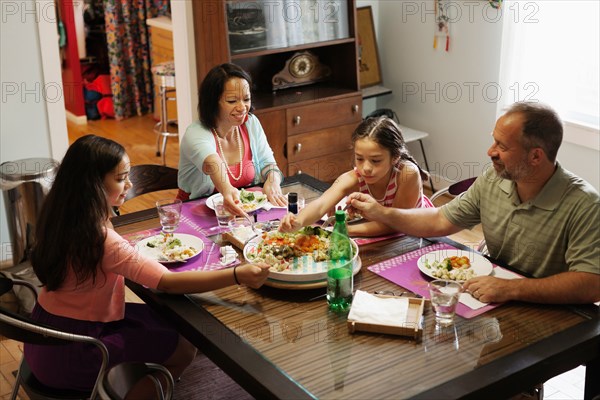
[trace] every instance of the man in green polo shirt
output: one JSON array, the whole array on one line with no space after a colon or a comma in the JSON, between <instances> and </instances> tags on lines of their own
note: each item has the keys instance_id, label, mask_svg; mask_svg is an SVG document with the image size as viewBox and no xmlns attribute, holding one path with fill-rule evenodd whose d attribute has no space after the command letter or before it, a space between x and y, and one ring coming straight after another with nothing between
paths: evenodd
<instances>
[{"instance_id":1,"label":"man in green polo shirt","mask_svg":"<svg viewBox=\"0 0 600 400\"><path fill-rule=\"evenodd\" d=\"M588 303L600 301L600 255L599 194L591 185L563 168L555 159L563 136L562 121L550 107L536 103L515 103L496 123L493 133L493 143L488 151L494 167L487 170L467 191L444 206L432 209L402 209L382 207L370 196L358 193L350 195L348 202L368 219L379 221L411 235L424 237L449 235L481 223L488 250L491 256L533 277L529 279L506 280L489 276L472 278L463 285L466 289L482 302L500 302L515 300L543 303Z\"/></svg>"}]
</instances>

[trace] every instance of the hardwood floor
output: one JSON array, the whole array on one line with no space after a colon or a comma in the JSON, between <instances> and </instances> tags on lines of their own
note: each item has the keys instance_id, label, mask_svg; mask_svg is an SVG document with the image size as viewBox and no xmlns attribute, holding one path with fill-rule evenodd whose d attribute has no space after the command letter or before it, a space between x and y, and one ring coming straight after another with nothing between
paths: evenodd
<instances>
[{"instance_id":1,"label":"hardwood floor","mask_svg":"<svg viewBox=\"0 0 600 400\"><path fill-rule=\"evenodd\" d=\"M156 156L156 134L152 131L156 122L150 114L145 116L134 117L121 121L117 121L113 119L89 121L87 125L78 125L68 122L69 143L74 142L78 138L87 134L95 134L99 136L106 137L116 141L125 147L131 160L132 164L161 164L163 158ZM178 168L179 144L177 138L170 138L167 143L166 160L166 164L171 167Z\"/></svg>"},{"instance_id":2,"label":"hardwood floor","mask_svg":"<svg viewBox=\"0 0 600 400\"><path fill-rule=\"evenodd\" d=\"M73 143L77 139L87 134L93 134L111 139L124 146L130 159L132 165L151 164L162 164L162 156L156 156L156 134L152 131L156 122L151 115L134 117L121 121L117 121L112 119L106 120L89 121L87 125L78 125L68 122L69 143ZM159 198L175 197L177 189L152 193L137 197L129 201L120 208L121 213L127 213L152 207ZM166 165L178 169L179 149L179 142L177 138L170 138L167 143L166 158Z\"/></svg>"},{"instance_id":3,"label":"hardwood floor","mask_svg":"<svg viewBox=\"0 0 600 400\"><path fill-rule=\"evenodd\" d=\"M118 142L125 147L133 165L146 164L161 164L162 158L156 156L156 136L152 129L155 123L151 115L139 117L135 117L122 121L109 120L89 121L87 125L76 125L68 122L69 143L86 134L90 133L109 138ZM22 354L22 343L6 339L0 336L0 400L8 400L15 381L12 372L16 370ZM585 376L585 367L580 367L554 378L546 383L545 387L547 398L556 399L583 399L583 380ZM475 248L483 236L480 225L469 231L463 231L451 236L451 239ZM138 197L129 201L122 209L124 213L153 207L157 195L150 194ZM166 165L178 168L179 146L177 139L168 139ZM127 301L141 301L128 290ZM167 191L158 195L159 197L174 196L175 191ZM442 197L436 202L439 207L450 199ZM21 389L19 399L29 399ZM427 195L431 193L426 189Z\"/></svg>"}]
</instances>

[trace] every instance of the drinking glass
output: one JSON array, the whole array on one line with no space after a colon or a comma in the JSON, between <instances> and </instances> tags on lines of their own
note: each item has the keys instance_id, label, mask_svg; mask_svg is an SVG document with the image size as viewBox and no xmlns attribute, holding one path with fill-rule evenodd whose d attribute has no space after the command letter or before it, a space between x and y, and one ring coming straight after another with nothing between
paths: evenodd
<instances>
[{"instance_id":1,"label":"drinking glass","mask_svg":"<svg viewBox=\"0 0 600 400\"><path fill-rule=\"evenodd\" d=\"M456 308L462 289L462 285L455 281L441 280L434 280L428 284L432 307L435 313L436 324L445 325L452 324Z\"/></svg>"},{"instance_id":2,"label":"drinking glass","mask_svg":"<svg viewBox=\"0 0 600 400\"><path fill-rule=\"evenodd\" d=\"M298 196L298 212L302 211L302 210L305 206L305 198L301 196Z\"/></svg>"},{"instance_id":3,"label":"drinking glass","mask_svg":"<svg viewBox=\"0 0 600 400\"><path fill-rule=\"evenodd\" d=\"M216 200L213 204L219 227L224 228L228 227L228 223L236 217L226 210L222 200Z\"/></svg>"},{"instance_id":4,"label":"drinking glass","mask_svg":"<svg viewBox=\"0 0 600 400\"><path fill-rule=\"evenodd\" d=\"M163 199L157 201L156 205L160 221L162 228L162 232L166 234L171 234L178 228L180 220L181 214L182 205L182 201L178 199Z\"/></svg>"}]
</instances>

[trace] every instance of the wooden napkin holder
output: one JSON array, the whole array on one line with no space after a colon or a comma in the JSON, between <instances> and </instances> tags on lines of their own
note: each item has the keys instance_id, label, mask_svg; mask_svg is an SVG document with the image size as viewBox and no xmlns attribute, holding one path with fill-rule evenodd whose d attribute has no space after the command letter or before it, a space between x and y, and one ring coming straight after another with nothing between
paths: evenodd
<instances>
[{"instance_id":1,"label":"wooden napkin holder","mask_svg":"<svg viewBox=\"0 0 600 400\"><path fill-rule=\"evenodd\" d=\"M239 249L243 251L245 244L240 238L236 237L233 233L228 231L221 234L222 239L226 240Z\"/></svg>"},{"instance_id":2,"label":"wooden napkin holder","mask_svg":"<svg viewBox=\"0 0 600 400\"><path fill-rule=\"evenodd\" d=\"M348 329L350 333L354 333L360 331L364 332L379 333L395 335L406 336L411 338L418 342L421 341L423 330L422 322L421 322L427 300L423 298L409 298L409 304L406 322L405 322L404 326L396 326L364 323L352 320L348 320L347 323ZM376 296L384 298L394 297L393 296L377 295Z\"/></svg>"}]
</instances>

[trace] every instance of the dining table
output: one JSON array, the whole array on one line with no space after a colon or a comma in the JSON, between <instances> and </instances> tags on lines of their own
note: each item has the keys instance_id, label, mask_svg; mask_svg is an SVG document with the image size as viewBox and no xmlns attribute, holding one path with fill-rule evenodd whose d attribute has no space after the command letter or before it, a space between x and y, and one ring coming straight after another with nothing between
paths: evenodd
<instances>
[{"instance_id":1,"label":"dining table","mask_svg":"<svg viewBox=\"0 0 600 400\"><path fill-rule=\"evenodd\" d=\"M361 267L354 277L354 290L385 293L393 296L423 299L425 306L417 322L419 335L405 336L374 332L350 332L347 322L349 314L330 311L327 304L325 282L299 283L268 280L259 290L237 285L208 292L184 295L166 294L127 280L127 286L147 304L166 319L185 337L250 394L256 398L301 399L447 399L464 398L479 399L508 398L582 364L586 365L585 398L590 399L600 393L600 317L597 305L549 305L514 301L473 307L460 303L453 324L438 326L428 300L427 283L431 278L422 273L417 266L418 257L432 250L447 249L475 250L446 238L419 238L395 233L386 237L357 240ZM183 231L199 235L205 242L203 254L196 263L166 264L173 270L229 268L218 263L219 249L228 245L212 211L206 205L206 198L184 202ZM160 230L156 209L148 209L115 217L112 222L117 231L133 243ZM282 185L283 193L296 192L308 203L321 195L330 185L304 173L284 178ZM256 211L258 221L279 219L288 210L272 208ZM496 273L514 274L519 271L490 258Z\"/></svg>"}]
</instances>

